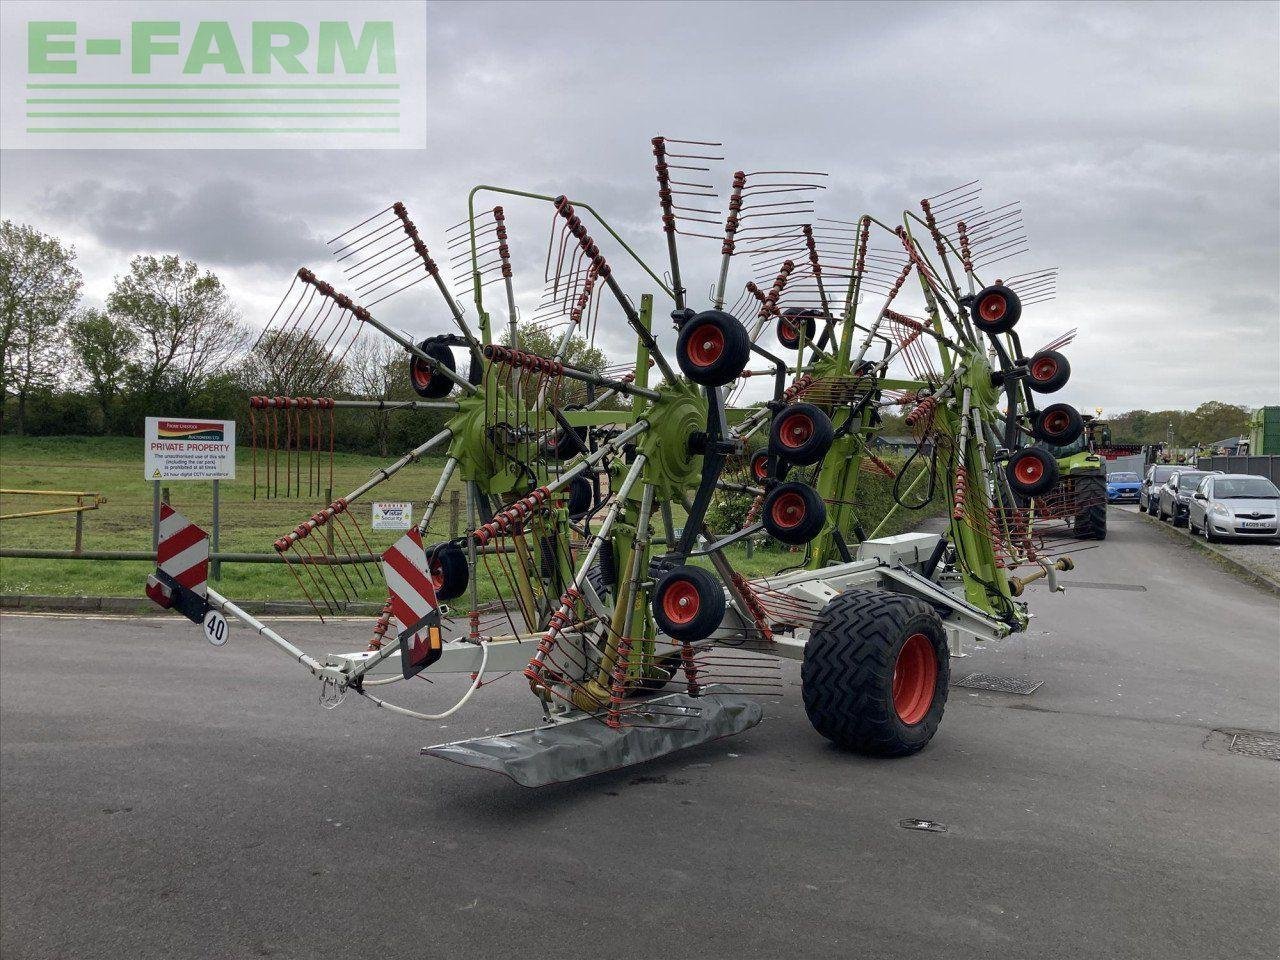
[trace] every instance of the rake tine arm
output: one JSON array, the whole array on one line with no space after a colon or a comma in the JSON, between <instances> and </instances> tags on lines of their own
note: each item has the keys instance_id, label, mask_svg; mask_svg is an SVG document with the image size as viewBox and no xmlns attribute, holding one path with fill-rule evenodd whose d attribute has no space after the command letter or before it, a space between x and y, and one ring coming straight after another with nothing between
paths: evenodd
<instances>
[{"instance_id":1,"label":"rake tine arm","mask_svg":"<svg viewBox=\"0 0 1280 960\"><path fill-rule=\"evenodd\" d=\"M422 260L425 269L435 282L454 319L478 361L480 344L466 322L460 308L451 293L428 249L420 237L416 226L408 217L404 203L398 202L393 205L393 209L400 220L405 233L412 239L414 249Z\"/></svg>"},{"instance_id":2,"label":"rake tine arm","mask_svg":"<svg viewBox=\"0 0 1280 960\"><path fill-rule=\"evenodd\" d=\"M433 373L437 373L452 381L466 393L472 394L479 391L463 376L449 369L424 352L406 336L380 322L364 307L351 300L348 296L337 291L328 283L317 278L314 273L306 268L301 268L296 275L305 283L315 288L320 294L352 314L360 321L373 327L430 367Z\"/></svg>"},{"instance_id":3,"label":"rake tine arm","mask_svg":"<svg viewBox=\"0 0 1280 960\"><path fill-rule=\"evenodd\" d=\"M640 319L639 315L613 276L611 269L566 197L562 195L555 199L554 204L557 211L566 222L569 230L578 241L584 255L590 260L598 275L603 278L624 312L628 322L646 348L668 382L674 382L677 377L659 347L656 340Z\"/></svg>"}]
</instances>

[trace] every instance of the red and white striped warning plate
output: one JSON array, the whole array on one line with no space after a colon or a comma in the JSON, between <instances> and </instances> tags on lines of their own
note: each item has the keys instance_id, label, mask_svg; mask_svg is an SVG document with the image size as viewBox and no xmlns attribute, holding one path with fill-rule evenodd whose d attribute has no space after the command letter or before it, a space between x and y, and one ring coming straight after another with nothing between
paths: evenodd
<instances>
[{"instance_id":1,"label":"red and white striped warning plate","mask_svg":"<svg viewBox=\"0 0 1280 960\"><path fill-rule=\"evenodd\" d=\"M438 604L421 537L416 529L411 529L382 555L382 566L389 592L391 615L397 626L396 634L401 640L401 658L404 677L410 677L438 659L442 652L442 637L439 622Z\"/></svg>"},{"instance_id":2,"label":"red and white striped warning plate","mask_svg":"<svg viewBox=\"0 0 1280 960\"><path fill-rule=\"evenodd\" d=\"M183 586L204 597L208 575L209 545L207 533L189 521L166 504L161 504L161 511L157 563L160 569Z\"/></svg>"}]
</instances>

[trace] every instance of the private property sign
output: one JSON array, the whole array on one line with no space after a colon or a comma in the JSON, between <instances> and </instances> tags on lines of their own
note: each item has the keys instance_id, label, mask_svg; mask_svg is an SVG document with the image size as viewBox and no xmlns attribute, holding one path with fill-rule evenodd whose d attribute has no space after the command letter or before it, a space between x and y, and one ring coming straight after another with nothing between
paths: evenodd
<instances>
[{"instance_id":1,"label":"private property sign","mask_svg":"<svg viewBox=\"0 0 1280 960\"><path fill-rule=\"evenodd\" d=\"M226 480L235 478L235 421L149 417L146 419L144 472L147 480Z\"/></svg>"}]
</instances>

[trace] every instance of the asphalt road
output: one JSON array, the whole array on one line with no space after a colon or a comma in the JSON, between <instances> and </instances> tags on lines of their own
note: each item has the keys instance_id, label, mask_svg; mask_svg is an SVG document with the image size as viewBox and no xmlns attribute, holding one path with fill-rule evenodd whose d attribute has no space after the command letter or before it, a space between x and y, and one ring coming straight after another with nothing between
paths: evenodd
<instances>
[{"instance_id":1,"label":"asphalt road","mask_svg":"<svg viewBox=\"0 0 1280 960\"><path fill-rule=\"evenodd\" d=\"M1216 727L1280 731L1280 599L1230 577L1202 554L1123 512L1114 512L1109 541L1077 556L1080 586L1056 597L1033 587L1034 627L952 665L957 678L977 671L1045 681L1030 697L953 690L940 734L919 756L878 762L838 753L807 727L793 665L787 697L766 705L766 722L744 735L637 768L539 792L416 753L421 745L533 722L533 703L512 678L481 692L474 707L439 725L398 720L357 701L324 712L308 675L243 631L218 650L179 620L4 617L0 627L0 946L4 958L479 957L1035 957L1270 958L1280 955L1280 763L1228 752ZM350 649L365 627L288 625L312 650ZM448 679L431 691L436 703L452 702L464 680ZM903 829L909 817L942 823L945 833Z\"/></svg>"}]
</instances>

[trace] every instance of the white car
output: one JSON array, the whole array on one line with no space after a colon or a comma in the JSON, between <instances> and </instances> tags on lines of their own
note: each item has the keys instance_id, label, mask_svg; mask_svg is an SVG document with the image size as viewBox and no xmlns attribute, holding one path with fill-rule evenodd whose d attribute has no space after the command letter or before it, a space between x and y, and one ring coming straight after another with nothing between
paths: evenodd
<instances>
[{"instance_id":1,"label":"white car","mask_svg":"<svg viewBox=\"0 0 1280 960\"><path fill-rule=\"evenodd\" d=\"M1188 521L1191 533L1201 532L1210 543L1225 537L1276 539L1280 536L1280 490L1266 477L1238 474L1210 474L1201 480L1189 502Z\"/></svg>"}]
</instances>

